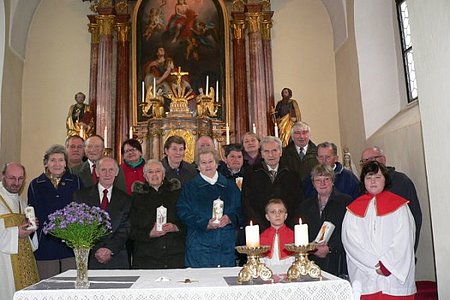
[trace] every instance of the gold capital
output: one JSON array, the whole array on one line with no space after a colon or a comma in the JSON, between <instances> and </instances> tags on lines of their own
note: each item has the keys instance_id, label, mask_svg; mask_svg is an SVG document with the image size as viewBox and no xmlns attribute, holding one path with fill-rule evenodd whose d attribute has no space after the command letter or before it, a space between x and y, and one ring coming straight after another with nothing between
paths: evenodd
<instances>
[{"instance_id":1,"label":"gold capital","mask_svg":"<svg viewBox=\"0 0 450 300\"><path fill-rule=\"evenodd\" d=\"M243 39L245 27L245 22L242 20L235 20L231 23L233 31L233 32L235 39Z\"/></svg>"},{"instance_id":2,"label":"gold capital","mask_svg":"<svg viewBox=\"0 0 450 300\"><path fill-rule=\"evenodd\" d=\"M88 30L91 34L91 44L98 44L99 42L99 25L95 23L91 23L89 24L88 25Z\"/></svg>"},{"instance_id":3,"label":"gold capital","mask_svg":"<svg viewBox=\"0 0 450 300\"><path fill-rule=\"evenodd\" d=\"M99 32L100 36L107 36L112 35L113 27L115 19L115 16L113 15L98 15L97 17L96 15L97 22L99 25Z\"/></svg>"},{"instance_id":4,"label":"gold capital","mask_svg":"<svg viewBox=\"0 0 450 300\"><path fill-rule=\"evenodd\" d=\"M120 42L124 42L128 41L128 33L130 29L130 27L129 23L116 23L115 26L115 28L118 34L118 41Z\"/></svg>"},{"instance_id":5,"label":"gold capital","mask_svg":"<svg viewBox=\"0 0 450 300\"><path fill-rule=\"evenodd\" d=\"M255 13L251 12L253 13L246 13L246 18L248 25L250 33L255 33L260 31L260 13Z\"/></svg>"},{"instance_id":6,"label":"gold capital","mask_svg":"<svg viewBox=\"0 0 450 300\"><path fill-rule=\"evenodd\" d=\"M270 40L271 38L271 29L273 24L271 19L271 15L269 14L264 14L263 21L262 19L261 25L261 29L262 39L265 40Z\"/></svg>"}]
</instances>

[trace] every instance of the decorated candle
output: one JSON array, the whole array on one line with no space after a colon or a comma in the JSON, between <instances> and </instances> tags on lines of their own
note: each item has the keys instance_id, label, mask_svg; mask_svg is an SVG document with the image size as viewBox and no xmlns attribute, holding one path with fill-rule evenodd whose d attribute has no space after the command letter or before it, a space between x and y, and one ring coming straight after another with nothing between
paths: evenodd
<instances>
[{"instance_id":1,"label":"decorated candle","mask_svg":"<svg viewBox=\"0 0 450 300\"><path fill-rule=\"evenodd\" d=\"M156 209L156 230L158 231L162 231L162 226L167 223L167 208L166 208L162 205Z\"/></svg>"},{"instance_id":2,"label":"decorated candle","mask_svg":"<svg viewBox=\"0 0 450 300\"><path fill-rule=\"evenodd\" d=\"M302 221L300 217L299 222L299 224L294 226L295 241L295 245L298 246L305 246L309 244L308 229L308 225L306 224L302 224Z\"/></svg>"},{"instance_id":3,"label":"decorated candle","mask_svg":"<svg viewBox=\"0 0 450 300\"><path fill-rule=\"evenodd\" d=\"M220 218L222 218L223 214L224 202L219 198L213 201L212 218L216 219L215 220L214 223L219 223Z\"/></svg>"},{"instance_id":4,"label":"decorated candle","mask_svg":"<svg viewBox=\"0 0 450 300\"><path fill-rule=\"evenodd\" d=\"M246 245L248 247L258 247L260 246L259 231L259 225L253 225L252 221L250 221L250 225L245 227Z\"/></svg>"}]
</instances>

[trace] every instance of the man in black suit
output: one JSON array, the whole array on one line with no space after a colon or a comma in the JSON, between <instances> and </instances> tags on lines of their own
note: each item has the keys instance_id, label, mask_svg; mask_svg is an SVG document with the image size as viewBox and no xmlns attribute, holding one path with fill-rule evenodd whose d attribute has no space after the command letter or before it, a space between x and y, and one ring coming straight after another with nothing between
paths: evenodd
<instances>
[{"instance_id":1,"label":"man in black suit","mask_svg":"<svg viewBox=\"0 0 450 300\"><path fill-rule=\"evenodd\" d=\"M98 135L91 135L85 142L85 153L87 160L83 163L77 167L71 168L71 172L76 175L80 177L84 187L90 187L94 185L98 182L98 177L95 171L97 167L98 162L103 156L105 148L104 141L102 137ZM118 176L114 179L114 186L124 191L126 191L125 179L123 171L120 167Z\"/></svg>"},{"instance_id":2,"label":"man in black suit","mask_svg":"<svg viewBox=\"0 0 450 300\"><path fill-rule=\"evenodd\" d=\"M74 200L79 203L83 202L90 206L96 206L100 207L109 213L111 220L112 232L99 240L91 250L89 261L89 268L96 269L129 269L129 263L126 245L130 230L129 220L128 219L131 201L128 194L113 185L115 179L119 171L118 163L113 159L109 157L103 157L98 162L98 166L96 170L98 177L98 183L92 186L80 190L74 193Z\"/></svg>"}]
</instances>

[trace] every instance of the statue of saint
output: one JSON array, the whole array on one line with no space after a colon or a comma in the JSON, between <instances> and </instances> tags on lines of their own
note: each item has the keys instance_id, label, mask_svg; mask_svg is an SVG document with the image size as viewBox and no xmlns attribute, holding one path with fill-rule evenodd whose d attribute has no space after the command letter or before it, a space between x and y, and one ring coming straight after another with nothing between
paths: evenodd
<instances>
[{"instance_id":1,"label":"statue of saint","mask_svg":"<svg viewBox=\"0 0 450 300\"><path fill-rule=\"evenodd\" d=\"M301 120L301 113L298 105L296 100L292 99L292 90L289 88L283 88L281 92L282 99L277 102L274 112L272 106L272 111L271 113L274 117L274 122L276 122L278 126L279 132L279 137L283 143L283 147L289 143L291 129L294 123Z\"/></svg>"},{"instance_id":2,"label":"statue of saint","mask_svg":"<svg viewBox=\"0 0 450 300\"><path fill-rule=\"evenodd\" d=\"M90 110L90 106L84 103L86 96L82 92L78 92L75 97L76 104L71 105L69 109L68 115L66 120L67 136L79 135L81 137L86 140L90 136L93 134L94 128L94 119L93 114Z\"/></svg>"}]
</instances>

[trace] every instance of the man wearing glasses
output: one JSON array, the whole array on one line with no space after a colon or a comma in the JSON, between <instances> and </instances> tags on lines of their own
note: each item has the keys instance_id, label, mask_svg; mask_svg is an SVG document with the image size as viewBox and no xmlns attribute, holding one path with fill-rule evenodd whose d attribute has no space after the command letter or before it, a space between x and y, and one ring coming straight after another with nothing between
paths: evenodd
<instances>
[{"instance_id":1,"label":"man wearing glasses","mask_svg":"<svg viewBox=\"0 0 450 300\"><path fill-rule=\"evenodd\" d=\"M391 178L391 186L386 188L391 192L401 196L409 201L408 204L415 221L416 231L414 250L417 251L418 244L422 222L422 214L419 201L414 184L410 178L406 174L396 171L394 167L386 166L386 158L383 152L383 150L376 146L374 146L365 149L362 153L360 162L362 165L370 161L377 161L385 165L388 169L388 173Z\"/></svg>"}]
</instances>

